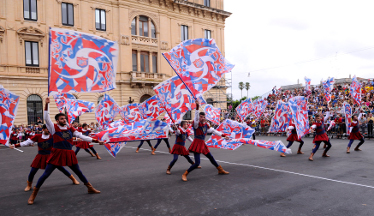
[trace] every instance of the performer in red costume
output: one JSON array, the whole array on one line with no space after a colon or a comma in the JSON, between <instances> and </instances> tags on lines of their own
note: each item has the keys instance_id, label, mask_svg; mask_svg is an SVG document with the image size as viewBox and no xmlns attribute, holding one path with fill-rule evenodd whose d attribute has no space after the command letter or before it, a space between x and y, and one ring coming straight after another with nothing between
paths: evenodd
<instances>
[{"instance_id":1,"label":"performer in red costume","mask_svg":"<svg viewBox=\"0 0 374 216\"><path fill-rule=\"evenodd\" d=\"M351 132L348 138L350 140L348 144L347 151L347 153L350 153L350 149L352 144L353 144L354 140L360 140L360 141L357 146L356 146L354 150L356 151L360 151L362 150L358 148L365 142L364 138L360 132L359 129L360 127L359 122L360 118L361 120L362 114L361 112L357 118L357 115L353 115L352 119L351 128L350 127Z\"/></svg>"},{"instance_id":2,"label":"performer in red costume","mask_svg":"<svg viewBox=\"0 0 374 216\"><path fill-rule=\"evenodd\" d=\"M98 160L102 159L100 157L94 148L92 144L91 146L90 143L85 141L79 141L81 142L77 142L76 147L75 154L77 155L81 148L85 150L87 152L93 156L96 156ZM80 132L85 136L90 136L88 135L92 132L89 130L88 131L88 126L85 122L82 126L82 129L78 131ZM91 149L91 151L87 150L90 149Z\"/></svg>"},{"instance_id":3,"label":"performer in red costume","mask_svg":"<svg viewBox=\"0 0 374 216\"><path fill-rule=\"evenodd\" d=\"M200 154L204 154L210 161L218 170L218 174L230 174L226 171L219 165L218 165L212 154L210 152L205 142L205 136L209 133L213 133L219 136L225 137L225 139L230 139L213 128L209 127L211 126L206 122L204 111L199 113L199 103L196 99L196 108L195 117L193 122L194 134L194 139L189 148L189 151L194 153L195 163L187 170L185 172L182 176L182 181L187 181L187 175L192 171L197 168L200 164Z\"/></svg>"},{"instance_id":4,"label":"performer in red costume","mask_svg":"<svg viewBox=\"0 0 374 216\"><path fill-rule=\"evenodd\" d=\"M312 132L316 131L316 135L313 141L314 145L315 144L311 154L309 158L310 161L313 161L313 157L316 152L318 149L322 141L323 142L326 144L326 147L322 155L322 157L330 157L327 153L328 151L331 147L332 146L328 137L325 131L324 126L324 122L330 117L330 113L328 112L326 112L326 116L322 121L323 116L322 114L318 115L316 115L315 120L316 120L311 127L311 132Z\"/></svg>"},{"instance_id":5,"label":"performer in red costume","mask_svg":"<svg viewBox=\"0 0 374 216\"><path fill-rule=\"evenodd\" d=\"M16 147L23 147L33 145L36 141L38 144L38 153L34 159L31 165L31 170L28 177L27 184L25 191L30 191L34 177L38 170L41 169L45 169L47 164L47 160L50 155L52 148L53 144L53 140L46 126L47 125L43 125L42 130L43 134L38 134L19 144L9 146L12 148L12 149ZM61 166L56 168L59 170L69 178L72 180L73 184L78 185L79 183L74 177L73 175L68 172L65 168Z\"/></svg>"},{"instance_id":6,"label":"performer in red costume","mask_svg":"<svg viewBox=\"0 0 374 216\"><path fill-rule=\"evenodd\" d=\"M288 136L287 141L289 142L287 146L287 149L290 148L295 141L300 143L299 146L297 153L298 154L305 154L301 151L302 145L303 147L304 141L301 139L299 139L297 134L296 127L293 123L291 123L288 128L288 130L291 130L291 134ZM285 157L287 156L283 153L281 153L280 157Z\"/></svg>"},{"instance_id":7,"label":"performer in red costume","mask_svg":"<svg viewBox=\"0 0 374 216\"><path fill-rule=\"evenodd\" d=\"M72 127L67 124L66 118L65 114L59 113L55 117L57 124L53 124L51 120L49 115L48 106L50 102L50 98L46 98L46 102L44 114L44 118L47 127L53 137L53 147L50 155L47 161L47 165L43 174L39 179L27 203L31 206L34 202L34 200L37 195L40 188L44 182L51 174L56 168L64 166L69 166L84 184L88 189L88 193L100 193L100 191L96 190L88 181L81 171L79 167L77 159L75 154L72 149L73 143L73 136L77 137L85 141L90 142L96 142L103 146L103 142L83 135Z\"/></svg>"}]
</instances>

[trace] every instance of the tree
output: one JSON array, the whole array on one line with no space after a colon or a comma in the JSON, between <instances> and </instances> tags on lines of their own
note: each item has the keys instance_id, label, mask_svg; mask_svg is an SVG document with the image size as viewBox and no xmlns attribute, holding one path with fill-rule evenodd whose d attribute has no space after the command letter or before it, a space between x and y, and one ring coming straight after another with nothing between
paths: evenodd
<instances>
[{"instance_id":1,"label":"tree","mask_svg":"<svg viewBox=\"0 0 374 216\"><path fill-rule=\"evenodd\" d=\"M250 88L250 83L248 82L245 83L245 88L247 92L247 99L248 97L248 92Z\"/></svg>"},{"instance_id":2,"label":"tree","mask_svg":"<svg viewBox=\"0 0 374 216\"><path fill-rule=\"evenodd\" d=\"M261 99L261 96L256 96L252 98L252 101L259 99Z\"/></svg>"},{"instance_id":3,"label":"tree","mask_svg":"<svg viewBox=\"0 0 374 216\"><path fill-rule=\"evenodd\" d=\"M239 88L241 91L241 99L242 97L242 91L244 88L244 83L243 82L239 82Z\"/></svg>"}]
</instances>

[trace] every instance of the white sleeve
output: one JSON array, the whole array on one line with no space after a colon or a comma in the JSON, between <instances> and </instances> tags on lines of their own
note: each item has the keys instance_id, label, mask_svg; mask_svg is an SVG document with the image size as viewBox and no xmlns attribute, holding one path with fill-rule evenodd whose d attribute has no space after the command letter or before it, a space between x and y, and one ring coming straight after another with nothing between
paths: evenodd
<instances>
[{"instance_id":1,"label":"white sleeve","mask_svg":"<svg viewBox=\"0 0 374 216\"><path fill-rule=\"evenodd\" d=\"M311 128L315 129L317 126L316 125L312 125Z\"/></svg>"},{"instance_id":2,"label":"white sleeve","mask_svg":"<svg viewBox=\"0 0 374 216\"><path fill-rule=\"evenodd\" d=\"M222 133L216 130L212 127L210 127L207 131L208 133L212 133L219 136L222 136Z\"/></svg>"},{"instance_id":3,"label":"white sleeve","mask_svg":"<svg viewBox=\"0 0 374 216\"><path fill-rule=\"evenodd\" d=\"M324 119L325 122L329 117L331 117L329 110L328 112L327 110L326 115Z\"/></svg>"},{"instance_id":4,"label":"white sleeve","mask_svg":"<svg viewBox=\"0 0 374 216\"><path fill-rule=\"evenodd\" d=\"M293 130L295 128L293 126L289 126L288 128L289 130Z\"/></svg>"},{"instance_id":5,"label":"white sleeve","mask_svg":"<svg viewBox=\"0 0 374 216\"><path fill-rule=\"evenodd\" d=\"M20 143L20 146L23 147L32 145L32 144L35 142L30 139L29 139L25 141Z\"/></svg>"},{"instance_id":6,"label":"white sleeve","mask_svg":"<svg viewBox=\"0 0 374 216\"><path fill-rule=\"evenodd\" d=\"M81 135L83 134L77 131L75 131L73 135L78 138L82 139L83 141L92 142L93 139L90 137L83 135Z\"/></svg>"},{"instance_id":7,"label":"white sleeve","mask_svg":"<svg viewBox=\"0 0 374 216\"><path fill-rule=\"evenodd\" d=\"M196 129L198 128L199 124L199 110L196 110L195 112L194 123L193 127Z\"/></svg>"},{"instance_id":8,"label":"white sleeve","mask_svg":"<svg viewBox=\"0 0 374 216\"><path fill-rule=\"evenodd\" d=\"M177 136L181 134L179 129L178 127L176 131L175 129L175 133Z\"/></svg>"},{"instance_id":9,"label":"white sleeve","mask_svg":"<svg viewBox=\"0 0 374 216\"><path fill-rule=\"evenodd\" d=\"M189 135L187 139L191 142L193 142L193 140Z\"/></svg>"},{"instance_id":10,"label":"white sleeve","mask_svg":"<svg viewBox=\"0 0 374 216\"><path fill-rule=\"evenodd\" d=\"M174 133L174 131L169 125L168 128L169 126L169 131L172 133Z\"/></svg>"},{"instance_id":11,"label":"white sleeve","mask_svg":"<svg viewBox=\"0 0 374 216\"><path fill-rule=\"evenodd\" d=\"M51 134L52 136L55 132L55 130L54 125L50 118L49 111L50 110L45 111L47 110L44 110L44 114L43 114L45 122L47 128ZM49 107L48 108L49 110Z\"/></svg>"},{"instance_id":12,"label":"white sleeve","mask_svg":"<svg viewBox=\"0 0 374 216\"><path fill-rule=\"evenodd\" d=\"M362 114L364 113L360 113L358 117L358 121L360 121L362 117Z\"/></svg>"}]
</instances>

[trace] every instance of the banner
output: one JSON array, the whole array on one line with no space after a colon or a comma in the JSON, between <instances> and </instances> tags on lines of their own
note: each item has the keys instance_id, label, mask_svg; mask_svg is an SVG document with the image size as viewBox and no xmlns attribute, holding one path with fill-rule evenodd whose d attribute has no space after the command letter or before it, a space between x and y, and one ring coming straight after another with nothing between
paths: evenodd
<instances>
[{"instance_id":1,"label":"banner","mask_svg":"<svg viewBox=\"0 0 374 216\"><path fill-rule=\"evenodd\" d=\"M20 97L18 96L6 89L1 85L0 86L0 124L1 122L0 129L0 144L6 144L10 137L14 120L16 116Z\"/></svg>"},{"instance_id":2,"label":"banner","mask_svg":"<svg viewBox=\"0 0 374 216\"><path fill-rule=\"evenodd\" d=\"M156 120L161 114L165 112L165 109L164 109L162 104L157 95L156 95L152 97L140 104L138 108L140 113L142 114L143 119L147 119L149 118L152 120Z\"/></svg>"},{"instance_id":3,"label":"banner","mask_svg":"<svg viewBox=\"0 0 374 216\"><path fill-rule=\"evenodd\" d=\"M241 124L238 122L227 119L226 118L216 130L222 133L229 137L229 141L224 138L220 136L213 134L210 138L206 143L207 146L211 148L218 148L223 149L234 150L240 147L243 143L243 139L250 139L255 131L255 130L248 126Z\"/></svg>"},{"instance_id":4,"label":"banner","mask_svg":"<svg viewBox=\"0 0 374 216\"><path fill-rule=\"evenodd\" d=\"M238 114L240 118L243 122L247 116L252 112L254 111L254 106L251 99L249 98L245 100L236 108L237 116Z\"/></svg>"},{"instance_id":5,"label":"banner","mask_svg":"<svg viewBox=\"0 0 374 216\"><path fill-rule=\"evenodd\" d=\"M290 107L293 123L295 124L298 137L300 139L304 136L309 133L309 121L308 117L307 100L302 96L298 96L291 98L288 103Z\"/></svg>"},{"instance_id":6,"label":"banner","mask_svg":"<svg viewBox=\"0 0 374 216\"><path fill-rule=\"evenodd\" d=\"M311 79L306 77L304 78L305 80L305 89L306 97L309 97L310 96L312 92L311 89Z\"/></svg>"},{"instance_id":7,"label":"banner","mask_svg":"<svg viewBox=\"0 0 374 216\"><path fill-rule=\"evenodd\" d=\"M96 109L95 115L96 119L100 125L104 128L106 128L114 119L119 113L120 112L120 108L113 98L112 99L109 95L105 94L101 101L99 103Z\"/></svg>"},{"instance_id":8,"label":"banner","mask_svg":"<svg viewBox=\"0 0 374 216\"><path fill-rule=\"evenodd\" d=\"M119 50L117 42L112 41L90 34L65 29L51 28L49 34L49 88L48 92L62 93L73 92L102 92L109 91L116 88L116 79L117 65Z\"/></svg>"},{"instance_id":9,"label":"banner","mask_svg":"<svg viewBox=\"0 0 374 216\"><path fill-rule=\"evenodd\" d=\"M331 99L331 92L333 88L334 82L334 78L332 77L333 78L329 78L325 81L323 81L323 87L326 101L329 102Z\"/></svg>"},{"instance_id":10,"label":"banner","mask_svg":"<svg viewBox=\"0 0 374 216\"><path fill-rule=\"evenodd\" d=\"M59 94L55 93L51 95L53 96L57 107L60 113L64 113L66 105L65 107L65 98L70 99L75 99L77 98L73 95L68 93Z\"/></svg>"},{"instance_id":11,"label":"banner","mask_svg":"<svg viewBox=\"0 0 374 216\"><path fill-rule=\"evenodd\" d=\"M184 41L176 46L168 53L163 53L163 55L175 72L184 83L195 98L201 96L204 92L208 91L219 82L223 74L230 72L233 69L234 65L228 62L221 53L214 39L207 39L200 38Z\"/></svg>"},{"instance_id":12,"label":"banner","mask_svg":"<svg viewBox=\"0 0 374 216\"><path fill-rule=\"evenodd\" d=\"M291 149L287 149L287 148L280 140L276 141L257 140L245 139L241 139L240 141L244 143L242 144L249 144L254 145L258 147L272 150L287 154L292 154L292 153Z\"/></svg>"},{"instance_id":13,"label":"banner","mask_svg":"<svg viewBox=\"0 0 374 216\"><path fill-rule=\"evenodd\" d=\"M262 100L255 100L253 103L253 108L254 114L258 120L261 116L264 112L268 103L266 102L268 101L264 100L260 99Z\"/></svg>"},{"instance_id":14,"label":"banner","mask_svg":"<svg viewBox=\"0 0 374 216\"><path fill-rule=\"evenodd\" d=\"M72 124L76 118L77 117L87 112L93 112L95 107L94 103L87 101L82 100L70 99L64 98L66 109L67 114L68 116L69 124Z\"/></svg>"},{"instance_id":15,"label":"banner","mask_svg":"<svg viewBox=\"0 0 374 216\"><path fill-rule=\"evenodd\" d=\"M206 115L206 119L212 122L217 125L221 124L220 123L220 118L221 108L216 108L209 104L205 106L204 111Z\"/></svg>"},{"instance_id":16,"label":"banner","mask_svg":"<svg viewBox=\"0 0 374 216\"><path fill-rule=\"evenodd\" d=\"M350 86L350 92L351 96L358 105L361 105L361 89L362 85L357 79L355 75L352 79L352 84Z\"/></svg>"},{"instance_id":17,"label":"banner","mask_svg":"<svg viewBox=\"0 0 374 216\"><path fill-rule=\"evenodd\" d=\"M350 135L350 129L352 122L352 110L350 104L346 102L344 102L343 107L344 112L345 116L346 132L347 135Z\"/></svg>"},{"instance_id":18,"label":"banner","mask_svg":"<svg viewBox=\"0 0 374 216\"><path fill-rule=\"evenodd\" d=\"M108 143L104 144L105 147L108 152L112 157L116 158L117 155L120 151L127 143L128 142L120 142L118 143Z\"/></svg>"},{"instance_id":19,"label":"banner","mask_svg":"<svg viewBox=\"0 0 374 216\"><path fill-rule=\"evenodd\" d=\"M125 123L128 124L142 120L143 120L143 116L139 110L139 104L135 103L133 104L131 104L123 106L120 109L120 114Z\"/></svg>"},{"instance_id":20,"label":"banner","mask_svg":"<svg viewBox=\"0 0 374 216\"><path fill-rule=\"evenodd\" d=\"M290 108L288 103L282 102L280 99L277 103L276 110L275 108L275 113L271 121L271 122L268 133L274 133L285 132L289 125L292 119Z\"/></svg>"}]
</instances>

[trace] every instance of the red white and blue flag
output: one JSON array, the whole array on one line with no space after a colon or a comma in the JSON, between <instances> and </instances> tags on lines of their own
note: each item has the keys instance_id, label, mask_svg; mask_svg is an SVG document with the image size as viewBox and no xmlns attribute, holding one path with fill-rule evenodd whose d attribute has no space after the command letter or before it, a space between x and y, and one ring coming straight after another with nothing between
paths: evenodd
<instances>
[{"instance_id":1,"label":"red white and blue flag","mask_svg":"<svg viewBox=\"0 0 374 216\"><path fill-rule=\"evenodd\" d=\"M129 104L121 107L120 110L120 114L125 123L128 124L142 120L143 120L143 116L139 110L139 104L135 103L133 104Z\"/></svg>"},{"instance_id":2,"label":"red white and blue flag","mask_svg":"<svg viewBox=\"0 0 374 216\"><path fill-rule=\"evenodd\" d=\"M309 123L307 105L307 101L305 97L301 96L297 96L290 99L288 103L289 103L290 108L293 122L295 124L297 133L299 139L309 133Z\"/></svg>"},{"instance_id":3,"label":"red white and blue flag","mask_svg":"<svg viewBox=\"0 0 374 216\"><path fill-rule=\"evenodd\" d=\"M311 79L306 77L304 78L305 80L305 92L308 98L311 94Z\"/></svg>"},{"instance_id":4,"label":"red white and blue flag","mask_svg":"<svg viewBox=\"0 0 374 216\"><path fill-rule=\"evenodd\" d=\"M147 119L149 118L152 120L156 120L161 114L165 112L165 110L163 107L163 105L159 99L157 95L156 95L152 97L140 104L138 108L143 117L143 119Z\"/></svg>"},{"instance_id":5,"label":"red white and blue flag","mask_svg":"<svg viewBox=\"0 0 374 216\"><path fill-rule=\"evenodd\" d=\"M254 145L258 147L272 150L287 154L291 154L292 153L291 149L287 149L287 148L280 140L276 141L257 140L245 139L241 139L240 141L244 143L242 144L249 144Z\"/></svg>"},{"instance_id":6,"label":"red white and blue flag","mask_svg":"<svg viewBox=\"0 0 374 216\"><path fill-rule=\"evenodd\" d=\"M331 99L331 92L333 88L334 82L334 78L332 77L333 78L329 78L325 81L323 81L323 87L326 101L329 102Z\"/></svg>"},{"instance_id":7,"label":"red white and blue flag","mask_svg":"<svg viewBox=\"0 0 374 216\"><path fill-rule=\"evenodd\" d=\"M219 82L223 75L224 74L229 72L233 69L234 65L229 63L224 57L217 46L214 39L207 39L199 38L185 41L176 46L169 53L163 53L163 55L175 72L185 84L194 97L195 99L202 95L204 92L208 91Z\"/></svg>"},{"instance_id":8,"label":"red white and blue flag","mask_svg":"<svg viewBox=\"0 0 374 216\"><path fill-rule=\"evenodd\" d=\"M100 102L96 108L95 116L98 122L103 128L107 128L108 126L120 112L120 108L116 102L113 98L106 94L105 94Z\"/></svg>"},{"instance_id":9,"label":"red white and blue flag","mask_svg":"<svg viewBox=\"0 0 374 216\"><path fill-rule=\"evenodd\" d=\"M230 138L227 140L224 138L220 136L213 134L210 139L206 142L207 146L211 148L218 148L223 149L234 150L238 148L243 144L243 140L248 139L250 139L255 131L255 130L248 126L232 120L226 119L221 124L216 130L220 132Z\"/></svg>"},{"instance_id":10,"label":"red white and blue flag","mask_svg":"<svg viewBox=\"0 0 374 216\"><path fill-rule=\"evenodd\" d=\"M119 142L117 143L108 143L104 144L105 147L108 152L112 157L116 158L117 155L120 151L127 143L128 142Z\"/></svg>"},{"instance_id":11,"label":"red white and blue flag","mask_svg":"<svg viewBox=\"0 0 374 216\"><path fill-rule=\"evenodd\" d=\"M77 98L73 95L68 93L59 94L55 93L51 95L53 96L56 103L56 105L60 113L63 113L64 112L66 107L65 104L66 104L65 102L65 98L68 99L75 99Z\"/></svg>"},{"instance_id":12,"label":"red white and blue flag","mask_svg":"<svg viewBox=\"0 0 374 216\"><path fill-rule=\"evenodd\" d=\"M76 118L77 117L87 112L93 112L95 107L94 103L88 101L73 99L69 99L65 98L64 100L67 114L69 122L69 124L72 124Z\"/></svg>"},{"instance_id":13,"label":"red white and blue flag","mask_svg":"<svg viewBox=\"0 0 374 216\"><path fill-rule=\"evenodd\" d=\"M78 92L105 92L116 88L116 72L119 50L117 42L112 41L93 35L81 32L73 31L65 29L51 28L49 33L50 39L49 47L50 51L49 56L49 93L53 92L57 93Z\"/></svg>"},{"instance_id":14,"label":"red white and blue flag","mask_svg":"<svg viewBox=\"0 0 374 216\"><path fill-rule=\"evenodd\" d=\"M1 122L0 129L0 144L6 144L10 137L11 132L14 120L16 116L20 97L18 96L6 89L1 85L0 86L0 124Z\"/></svg>"},{"instance_id":15,"label":"red white and blue flag","mask_svg":"<svg viewBox=\"0 0 374 216\"><path fill-rule=\"evenodd\" d=\"M290 110L289 104L281 101L279 100L277 103L274 116L273 115L269 129L268 133L277 133L286 131L286 130L290 123L292 119L291 111Z\"/></svg>"},{"instance_id":16,"label":"red white and blue flag","mask_svg":"<svg viewBox=\"0 0 374 216\"><path fill-rule=\"evenodd\" d=\"M221 124L220 123L220 118L221 108L216 108L209 104L205 106L204 111L206 115L206 119L212 122L217 125Z\"/></svg>"},{"instance_id":17,"label":"red white and blue flag","mask_svg":"<svg viewBox=\"0 0 374 216\"><path fill-rule=\"evenodd\" d=\"M240 118L243 122L247 116L252 112L254 111L254 106L251 99L249 98L245 100L236 108L236 110L237 114Z\"/></svg>"},{"instance_id":18,"label":"red white and blue flag","mask_svg":"<svg viewBox=\"0 0 374 216\"><path fill-rule=\"evenodd\" d=\"M262 100L262 99L260 100L255 100L253 103L253 108L254 114L258 120L264 112L268 103L266 100Z\"/></svg>"},{"instance_id":19,"label":"red white and blue flag","mask_svg":"<svg viewBox=\"0 0 374 216\"><path fill-rule=\"evenodd\" d=\"M360 82L357 79L355 75L352 79L352 83L350 87L350 92L351 96L358 105L361 105L361 86L362 86Z\"/></svg>"},{"instance_id":20,"label":"red white and blue flag","mask_svg":"<svg viewBox=\"0 0 374 216\"><path fill-rule=\"evenodd\" d=\"M352 122L352 110L350 104L346 102L344 102L343 106L345 117L346 131L347 135L350 135L351 131L350 130Z\"/></svg>"}]
</instances>

